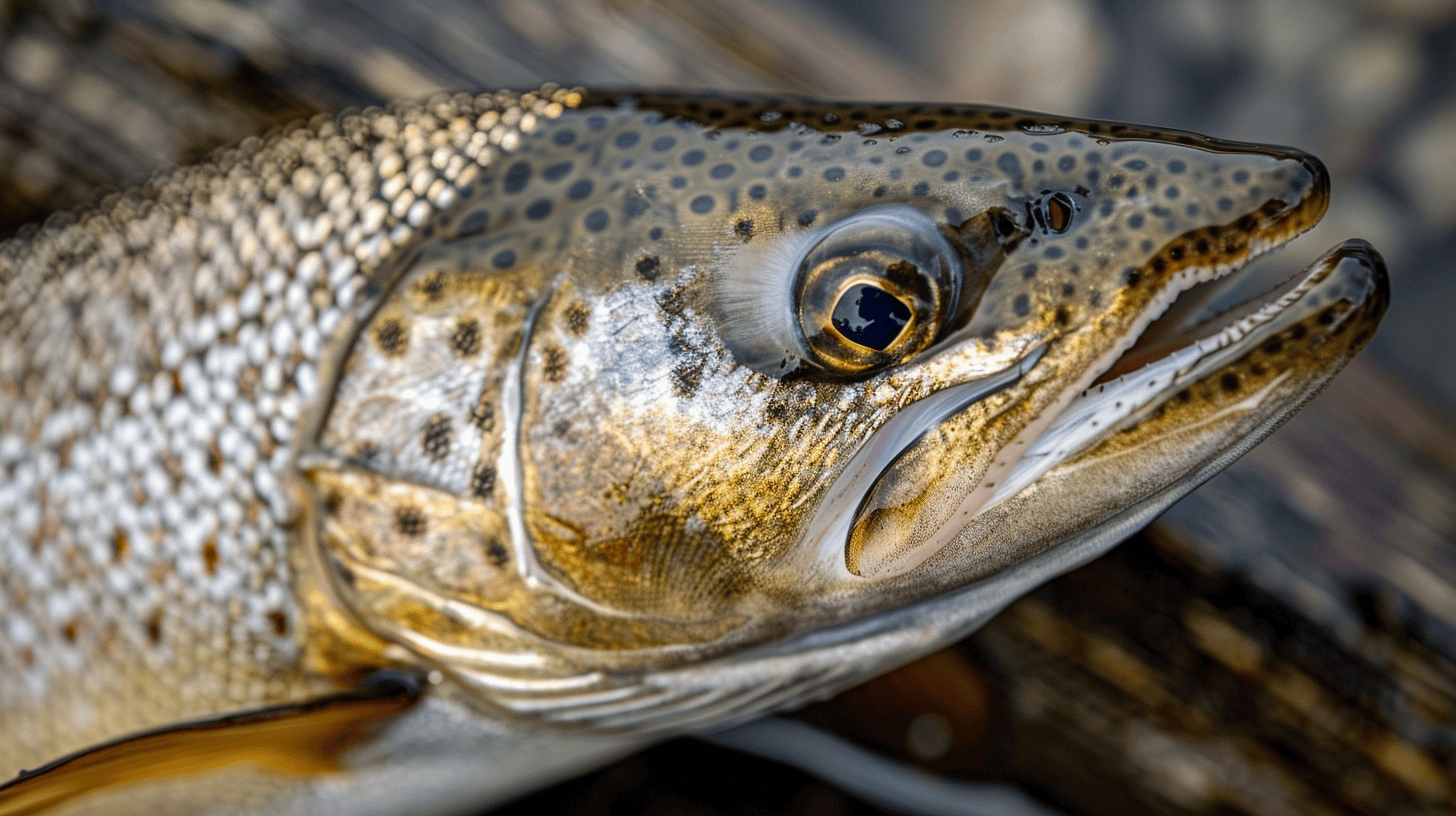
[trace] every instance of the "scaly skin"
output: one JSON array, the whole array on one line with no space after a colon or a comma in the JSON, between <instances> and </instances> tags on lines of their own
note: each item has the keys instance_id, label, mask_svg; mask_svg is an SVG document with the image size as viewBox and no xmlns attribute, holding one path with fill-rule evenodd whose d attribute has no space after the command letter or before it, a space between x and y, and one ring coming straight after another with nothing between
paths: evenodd
<instances>
[{"instance_id":1,"label":"scaly skin","mask_svg":"<svg viewBox=\"0 0 1456 816\"><path fill-rule=\"evenodd\" d=\"M1177 292L1309 227L1325 208L1324 171L1300 152L970 107L829 106L783 101L593 96L550 88L534 94L453 97L327 120L217 155L3 247L0 334L1 525L0 774L133 731L225 711L303 700L388 663L435 667L479 701L483 714L666 731L720 724L842 687L965 630L969 617L919 640L871 649L838 667L777 664L768 686L761 667L793 657L802 637L925 603L1082 541L1100 541L1180 496L1289 416L1368 340L1386 300L1378 256L1350 245L1325 258L1286 309L1262 312L1216 341L1229 348L1090 415L1108 427L1024 472L1016 461ZM863 213L886 215L897 238L939 247L953 283L928 301L904 294L912 326L883 352L837 339L829 308L795 289L799 257ZM742 676L711 670L736 659Z\"/></svg>"}]
</instances>

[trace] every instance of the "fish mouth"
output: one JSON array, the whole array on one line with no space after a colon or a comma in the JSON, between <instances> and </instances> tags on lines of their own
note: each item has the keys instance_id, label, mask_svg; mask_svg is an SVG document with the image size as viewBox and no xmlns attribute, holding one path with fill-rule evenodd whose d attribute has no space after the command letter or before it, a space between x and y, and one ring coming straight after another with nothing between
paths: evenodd
<instances>
[{"instance_id":1,"label":"fish mouth","mask_svg":"<svg viewBox=\"0 0 1456 816\"><path fill-rule=\"evenodd\" d=\"M1202 240L1220 240L1239 246L1241 253L1225 254L1219 263L1201 264L1187 261L1169 269L1166 248L1137 271L1141 276L1164 275L1165 281L1138 309L1125 330L1008 443L967 494L916 501L919 515L938 500L935 523L926 524L922 516L912 527L893 519L909 510L886 499L895 484L917 479L906 455L919 443L919 438L901 447L896 455L879 454L880 472L865 492L841 544L839 568L862 578L891 578L908 572L932 557L981 516L1028 489L1054 468L1077 463L1104 441L1149 417L1195 384L1215 380L1257 348L1311 320L1300 342L1318 343L1321 333L1344 332L1359 314L1379 317L1389 292L1382 259L1365 241L1347 241L1269 292L1229 305L1220 302L1242 282L1256 259L1285 244L1317 223L1328 204L1328 176L1315 158L1290 150L1307 168L1312 182L1293 206L1276 201L1227 225L1185 234L1168 245L1188 246ZM1321 386L1353 353L1318 366L1297 360L1270 362L1283 368L1263 391L1249 396L1240 410L1288 416L1304 403L1285 397L1282 382L1291 378L1319 378ZM1168 308L1188 294L1208 307L1169 312ZM1055 356L1056 338L1035 355ZM1229 449L1240 440L1230 439L1219 442ZM923 424L925 434L935 425Z\"/></svg>"}]
</instances>

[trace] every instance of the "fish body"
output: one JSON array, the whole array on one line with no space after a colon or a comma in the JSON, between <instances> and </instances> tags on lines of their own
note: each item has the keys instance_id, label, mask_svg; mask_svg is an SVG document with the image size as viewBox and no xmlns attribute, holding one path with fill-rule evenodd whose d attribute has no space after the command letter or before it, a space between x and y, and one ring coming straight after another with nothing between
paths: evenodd
<instances>
[{"instance_id":1,"label":"fish body","mask_svg":"<svg viewBox=\"0 0 1456 816\"><path fill-rule=\"evenodd\" d=\"M827 105L800 100L591 93L550 87L528 94L459 95L330 118L220 152L209 164L176 170L0 247L0 452L1 766L7 774L134 732L241 710L305 705L387 667L430 676L415 724L440 714L484 745L566 733L609 754L658 735L716 728L832 693L965 634L1028 588L1101 552L1273 430L1367 343L1388 298L1380 257L1358 241L1338 247L1268 300L1162 330L1162 349L1135 342L1181 291L1230 273L1319 220L1329 191L1323 167L1300 151L968 106Z\"/></svg>"}]
</instances>

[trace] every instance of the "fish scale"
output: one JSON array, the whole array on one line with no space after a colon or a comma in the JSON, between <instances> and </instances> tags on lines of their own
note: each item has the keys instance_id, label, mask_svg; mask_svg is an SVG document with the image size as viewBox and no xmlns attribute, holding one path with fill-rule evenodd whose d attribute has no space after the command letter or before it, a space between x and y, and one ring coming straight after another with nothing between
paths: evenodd
<instances>
[{"instance_id":1,"label":"fish scale","mask_svg":"<svg viewBox=\"0 0 1456 816\"><path fill-rule=\"evenodd\" d=\"M534 767L516 747L582 756L673 733L718 728L828 695L962 636L1030 587L1094 557L1273 431L1368 342L1388 299L1383 262L1363 241L1335 247L1272 301L1157 333L1167 355L1130 374L1140 335L1183 290L1230 273L1319 220L1329 181L1318 160L1291 149L971 106L829 104L781 98L589 93L548 86L537 93L444 97L345 115L253 140L3 245L0 363L3 553L0 706L5 761L14 768L147 729L135 756L194 740L197 763L303 750L308 766L347 773L282 786L299 810L364 807L394 771L485 750L501 777L450 764L448 787L496 796L567 770L576 759ZM386 751L339 759L355 719L399 718ZM304 735L269 748L228 737L260 721ZM69 775L64 764L16 785L44 797ZM378 668L401 668L429 683L379 681ZM402 754L391 740L423 738L436 748ZM84 755L125 763L127 742ZM392 791L388 802L429 799L428 788ZM169 798L178 785L161 779L150 793Z\"/></svg>"},{"instance_id":2,"label":"fish scale","mask_svg":"<svg viewBox=\"0 0 1456 816\"><path fill-rule=\"evenodd\" d=\"M368 299L375 277L397 249L415 242L433 214L451 205L514 140L560 110L567 93L548 88L536 94L458 96L315 120L290 132L218 152L207 164L179 169L6 244L0 252L0 451L1 607L7 612L0 647L0 776L116 735L222 711L299 699L324 687L304 669L296 578L285 525L297 511L287 485L295 427L317 393L331 333Z\"/></svg>"}]
</instances>

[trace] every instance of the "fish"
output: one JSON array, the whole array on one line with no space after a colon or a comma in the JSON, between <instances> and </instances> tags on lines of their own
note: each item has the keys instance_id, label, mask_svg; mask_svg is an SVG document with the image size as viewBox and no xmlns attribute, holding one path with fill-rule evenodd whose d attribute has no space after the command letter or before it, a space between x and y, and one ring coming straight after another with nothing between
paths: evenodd
<instances>
[{"instance_id":1,"label":"fish","mask_svg":"<svg viewBox=\"0 0 1456 816\"><path fill-rule=\"evenodd\" d=\"M1370 341L1390 297L1384 261L1365 241L1346 240L1267 294L1239 304L1219 301L1252 261L1315 225L1329 202L1329 173L1306 152L1157 129L968 105L828 103L794 97L587 90L550 85L531 92L448 95L323 117L232 147L26 232L0 246L0 777L0 812L449 812L503 800L671 735L715 732L827 696L961 638L1029 589L1104 552L1287 421Z\"/></svg>"}]
</instances>

